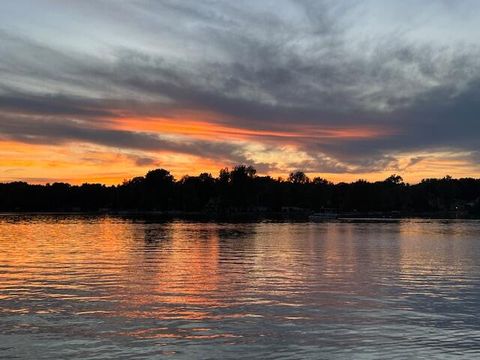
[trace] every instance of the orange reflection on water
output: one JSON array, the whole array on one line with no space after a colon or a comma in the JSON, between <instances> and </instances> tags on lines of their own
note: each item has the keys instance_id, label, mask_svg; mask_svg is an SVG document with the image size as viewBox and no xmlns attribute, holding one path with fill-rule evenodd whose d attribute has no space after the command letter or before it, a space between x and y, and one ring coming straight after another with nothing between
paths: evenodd
<instances>
[{"instance_id":1,"label":"orange reflection on water","mask_svg":"<svg viewBox=\"0 0 480 360\"><path fill-rule=\"evenodd\" d=\"M122 299L121 308L122 317L150 317L160 319L201 319L211 315L206 309L220 305L214 294L218 289L218 279L219 239L215 232L208 233L199 238L195 227L179 223L170 223L148 227L142 230L143 234L136 234L143 237L145 244L143 253L136 252L131 260L131 267L142 269L139 279L130 276L131 286L127 296ZM147 284L149 291L144 291Z\"/></svg>"},{"instance_id":2,"label":"orange reflection on water","mask_svg":"<svg viewBox=\"0 0 480 360\"><path fill-rule=\"evenodd\" d=\"M0 353L3 358L28 358L39 349L50 349L45 358L123 357L154 358L170 355L182 357L211 358L214 353L256 358L282 355L286 358L294 358L301 354L311 358L318 358L318 349L334 349L325 356L336 358L347 358L357 349L368 357L376 351L402 358L408 345L412 354L424 349L421 357L441 357L459 343L458 354L478 341L478 287L479 222L402 221L299 223L266 222L258 223L235 223L167 222L150 218L93 217L86 216L0 216ZM472 346L471 357L478 355L478 349ZM266 350L258 356L260 347Z\"/></svg>"}]
</instances>

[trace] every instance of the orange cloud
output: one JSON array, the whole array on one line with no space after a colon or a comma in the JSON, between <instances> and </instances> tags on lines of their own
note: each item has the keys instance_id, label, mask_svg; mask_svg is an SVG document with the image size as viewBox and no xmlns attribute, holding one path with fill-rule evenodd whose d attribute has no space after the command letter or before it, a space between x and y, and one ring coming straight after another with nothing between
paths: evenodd
<instances>
[{"instance_id":1,"label":"orange cloud","mask_svg":"<svg viewBox=\"0 0 480 360\"><path fill-rule=\"evenodd\" d=\"M260 130L235 127L220 124L214 121L212 117L208 115L199 114L197 119L194 114L187 114L188 117L176 118L148 117L129 117L119 118L112 122L115 129L122 130L130 130L152 132L167 134L189 136L208 140L223 139L226 137L231 140L245 140L255 138L270 138L287 140L290 139L352 139L373 138L391 134L392 130L382 129L375 129L362 127L340 128L330 128L314 126L298 125L293 124L285 126L286 130Z\"/></svg>"},{"instance_id":2,"label":"orange cloud","mask_svg":"<svg viewBox=\"0 0 480 360\"><path fill-rule=\"evenodd\" d=\"M108 184L120 184L123 180L143 175L152 168L161 167L168 169L178 179L187 174L196 175L202 172L209 172L216 176L220 168L235 165L226 153L223 160L221 154L214 160L194 154L184 154L166 151L119 149L105 146L76 142L52 145L28 144L12 141L0 141L0 181L9 181L22 180L34 183L64 181L76 184L87 182L98 182ZM344 140L369 139L390 135L392 131L384 128L354 127L328 128L309 125L299 125L291 124L280 130L262 130L241 128L218 123L214 114L183 112L171 118L157 117L120 117L103 122L99 126L112 129L155 133L173 138L179 142L183 139L188 141L202 140L237 143L242 156L254 163L268 164L277 169L269 175L286 177L294 163L312 160L307 152L301 150L301 145L304 141L313 140L319 143ZM369 173L330 173L326 172L310 173L309 177L320 176L335 182L352 181L360 178L372 181L384 179L393 173L400 173L408 182L417 182L423 178L445 176L447 173L455 177L470 176L479 176L480 170L472 168L471 161L451 154L429 154L421 162L409 165L410 159L420 154L397 155L398 167L387 168L382 171Z\"/></svg>"}]
</instances>

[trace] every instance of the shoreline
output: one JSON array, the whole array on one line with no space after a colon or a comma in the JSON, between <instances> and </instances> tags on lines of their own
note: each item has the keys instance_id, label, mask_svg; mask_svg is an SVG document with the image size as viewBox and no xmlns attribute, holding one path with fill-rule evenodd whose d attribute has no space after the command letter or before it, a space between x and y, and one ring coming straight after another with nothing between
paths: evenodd
<instances>
[{"instance_id":1,"label":"shoreline","mask_svg":"<svg viewBox=\"0 0 480 360\"><path fill-rule=\"evenodd\" d=\"M339 212L337 218L312 220L308 218L315 212L311 211L298 213L272 212L261 212L257 213L251 212L220 213L206 212L161 211L118 210L120 211L8 211L0 212L0 217L15 216L86 216L99 217L103 216L110 217L153 217L167 219L178 219L217 220L288 220L314 222L339 221L394 221L420 219L427 220L480 220L480 217L471 215L450 213L449 212L423 213L383 213L376 212L368 213L363 213Z\"/></svg>"}]
</instances>

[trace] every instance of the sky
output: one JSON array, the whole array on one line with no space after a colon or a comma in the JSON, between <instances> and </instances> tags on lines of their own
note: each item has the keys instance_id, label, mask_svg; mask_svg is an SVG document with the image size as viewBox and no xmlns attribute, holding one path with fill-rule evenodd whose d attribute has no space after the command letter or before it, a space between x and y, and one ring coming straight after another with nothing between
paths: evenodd
<instances>
[{"instance_id":1,"label":"sky","mask_svg":"<svg viewBox=\"0 0 480 360\"><path fill-rule=\"evenodd\" d=\"M295 169L336 182L360 179L381 180L395 173L412 183L431 177L480 177L480 2L475 0L367 0L363 1L271 0L234 1L194 0L189 1L147 0L6 0L0 2L0 182L19 180L37 183L64 181L73 183L98 182L114 185L158 167L169 169L177 178L207 172L217 175L220 168L244 164L253 165L261 175L284 176Z\"/></svg>"}]
</instances>

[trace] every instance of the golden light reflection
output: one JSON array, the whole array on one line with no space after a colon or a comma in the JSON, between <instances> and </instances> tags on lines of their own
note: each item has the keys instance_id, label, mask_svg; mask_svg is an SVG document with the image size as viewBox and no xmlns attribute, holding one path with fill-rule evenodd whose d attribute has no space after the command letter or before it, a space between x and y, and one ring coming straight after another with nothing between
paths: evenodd
<instances>
[{"instance_id":1,"label":"golden light reflection","mask_svg":"<svg viewBox=\"0 0 480 360\"><path fill-rule=\"evenodd\" d=\"M404 297L421 293L430 296L447 296L449 286L468 287L475 278L467 262L458 260L468 258L476 235L476 227L438 223L402 222L384 224L354 223L287 223L227 224L175 222L151 222L108 217L93 217L5 216L0 219L0 287L1 313L35 319L35 326L42 326L41 321L48 322L49 317L68 312L77 319L88 323L113 324L115 335L142 339L232 339L243 336L242 332L225 330L220 324L285 321L289 323L317 323L321 321L336 321L345 312L372 310L386 306L378 297L389 296L388 289L395 285Z\"/></svg>"},{"instance_id":2,"label":"golden light reflection","mask_svg":"<svg viewBox=\"0 0 480 360\"><path fill-rule=\"evenodd\" d=\"M215 316L206 309L219 306L219 302L214 295L218 289L219 276L218 271L219 251L218 236L212 232L197 238L195 230L175 223L139 226L131 228L136 230L127 237L122 234L122 239L128 238L128 243L123 244L125 257L116 274L112 274L123 282L123 286L115 290L114 296L120 300L115 310L115 316L134 318L167 320L182 319L198 320ZM136 331L128 332L128 336L143 337L168 337L171 330L155 328L147 331ZM177 332L169 336L181 337L186 336L215 337L219 334L200 334L206 331L200 327L187 330L181 334ZM119 229L114 225L111 230L104 229L101 239L117 235ZM132 245L138 251L127 251ZM111 316L104 312L98 316ZM109 240L104 244L108 246Z\"/></svg>"}]
</instances>

